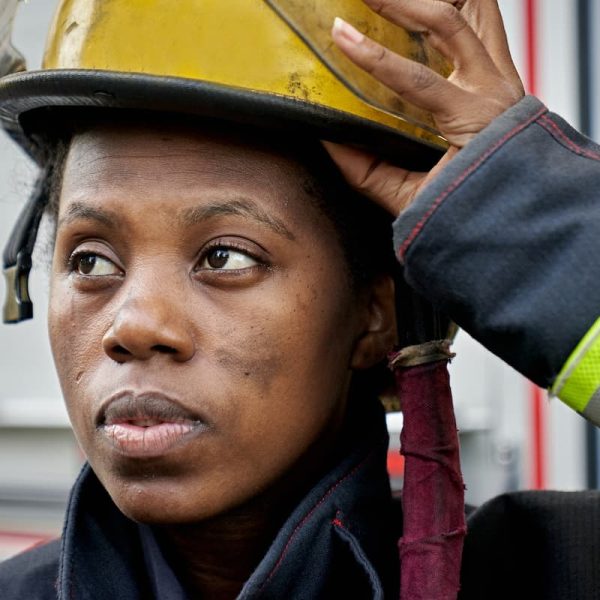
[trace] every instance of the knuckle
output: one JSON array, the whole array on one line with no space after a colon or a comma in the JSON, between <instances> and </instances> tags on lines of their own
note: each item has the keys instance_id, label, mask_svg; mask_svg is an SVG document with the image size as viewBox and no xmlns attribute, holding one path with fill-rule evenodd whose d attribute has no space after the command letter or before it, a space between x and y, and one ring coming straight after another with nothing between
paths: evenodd
<instances>
[{"instance_id":1,"label":"knuckle","mask_svg":"<svg viewBox=\"0 0 600 600\"><path fill-rule=\"evenodd\" d=\"M460 13L452 3L444 2L438 2L437 5L436 15L438 20L452 20L456 18Z\"/></svg>"},{"instance_id":2,"label":"knuckle","mask_svg":"<svg viewBox=\"0 0 600 600\"><path fill-rule=\"evenodd\" d=\"M356 178L354 182L352 182L353 187L359 192L367 195L375 192L380 183L378 174L383 161L379 158L375 158L362 175Z\"/></svg>"},{"instance_id":3,"label":"knuckle","mask_svg":"<svg viewBox=\"0 0 600 600\"><path fill-rule=\"evenodd\" d=\"M351 183L355 190L362 194L372 193L374 187L373 177L371 173L366 173L363 177L355 179L355 181Z\"/></svg>"},{"instance_id":4,"label":"knuckle","mask_svg":"<svg viewBox=\"0 0 600 600\"><path fill-rule=\"evenodd\" d=\"M445 31L452 35L463 29L467 24L460 11L452 4L444 2L440 2L434 15L434 23L431 24L439 31Z\"/></svg>"},{"instance_id":5,"label":"knuckle","mask_svg":"<svg viewBox=\"0 0 600 600\"><path fill-rule=\"evenodd\" d=\"M387 16L389 15L392 2L389 0L370 0L368 3L371 9L376 13L382 16Z\"/></svg>"},{"instance_id":6,"label":"knuckle","mask_svg":"<svg viewBox=\"0 0 600 600\"><path fill-rule=\"evenodd\" d=\"M409 79L412 88L417 91L422 91L432 86L435 81L435 76L433 72L419 63L412 63L410 68Z\"/></svg>"},{"instance_id":7,"label":"knuckle","mask_svg":"<svg viewBox=\"0 0 600 600\"><path fill-rule=\"evenodd\" d=\"M366 69L370 74L373 74L381 69L382 65L386 63L388 56L388 51L385 47L378 44L374 44L372 49L371 56L369 63Z\"/></svg>"}]
</instances>

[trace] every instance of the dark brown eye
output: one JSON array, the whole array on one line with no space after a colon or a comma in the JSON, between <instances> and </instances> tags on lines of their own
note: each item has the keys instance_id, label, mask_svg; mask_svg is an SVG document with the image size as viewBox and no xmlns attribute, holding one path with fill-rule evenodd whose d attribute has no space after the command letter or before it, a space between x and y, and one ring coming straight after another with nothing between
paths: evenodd
<instances>
[{"instance_id":1,"label":"dark brown eye","mask_svg":"<svg viewBox=\"0 0 600 600\"><path fill-rule=\"evenodd\" d=\"M199 268L209 270L241 270L250 268L259 264L257 260L242 251L224 247L218 247L210 250L204 257Z\"/></svg>"},{"instance_id":2,"label":"dark brown eye","mask_svg":"<svg viewBox=\"0 0 600 600\"><path fill-rule=\"evenodd\" d=\"M120 274L119 268L109 260L101 256L90 253L86 253L74 256L72 263L72 270L81 275L92 276L110 276Z\"/></svg>"},{"instance_id":3,"label":"dark brown eye","mask_svg":"<svg viewBox=\"0 0 600 600\"><path fill-rule=\"evenodd\" d=\"M229 259L229 250L222 248L217 248L209 253L207 257L207 262L210 267L216 269L222 269L227 263Z\"/></svg>"},{"instance_id":4,"label":"dark brown eye","mask_svg":"<svg viewBox=\"0 0 600 600\"><path fill-rule=\"evenodd\" d=\"M78 261L78 269L82 274L89 275L93 270L96 263L96 257L93 255L85 255L80 257Z\"/></svg>"}]
</instances>

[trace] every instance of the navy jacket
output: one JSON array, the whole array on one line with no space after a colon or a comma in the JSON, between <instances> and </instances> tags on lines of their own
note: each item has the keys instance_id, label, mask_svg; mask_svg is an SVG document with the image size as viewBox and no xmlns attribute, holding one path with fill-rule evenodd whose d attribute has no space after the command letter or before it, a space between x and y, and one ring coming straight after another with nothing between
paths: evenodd
<instances>
[{"instance_id":1,"label":"navy jacket","mask_svg":"<svg viewBox=\"0 0 600 600\"><path fill-rule=\"evenodd\" d=\"M490 350L539 385L545 387L599 426L600 420L600 147L573 129L534 97L527 97L491 123L448 164L394 224L395 246L408 283Z\"/></svg>"}]
</instances>

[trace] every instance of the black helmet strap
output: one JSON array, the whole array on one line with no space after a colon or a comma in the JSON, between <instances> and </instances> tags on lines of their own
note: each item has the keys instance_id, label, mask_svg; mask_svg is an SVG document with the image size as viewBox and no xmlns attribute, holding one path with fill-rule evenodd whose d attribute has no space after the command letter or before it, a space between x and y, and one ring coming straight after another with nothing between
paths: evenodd
<instances>
[{"instance_id":1,"label":"black helmet strap","mask_svg":"<svg viewBox=\"0 0 600 600\"><path fill-rule=\"evenodd\" d=\"M37 181L34 191L22 211L14 227L3 254L3 269L6 281L6 294L3 312L3 323L16 323L33 318L33 306L29 294L29 276L32 264L32 255L41 220L49 199L47 179L47 173L44 169Z\"/></svg>"}]
</instances>

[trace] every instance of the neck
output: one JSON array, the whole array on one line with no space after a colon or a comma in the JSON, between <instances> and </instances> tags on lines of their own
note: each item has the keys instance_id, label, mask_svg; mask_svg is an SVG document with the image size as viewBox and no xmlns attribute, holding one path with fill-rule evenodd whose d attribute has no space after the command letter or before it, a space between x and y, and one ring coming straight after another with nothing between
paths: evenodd
<instances>
[{"instance_id":1,"label":"neck","mask_svg":"<svg viewBox=\"0 0 600 600\"><path fill-rule=\"evenodd\" d=\"M204 600L230 600L238 596L242 588L265 554L286 516L277 511L277 506L265 501L255 501L251 505L237 508L225 514L199 523L183 525L165 526L160 529L161 544L169 556L171 564L176 566L177 576L191 597L198 597Z\"/></svg>"}]
</instances>

